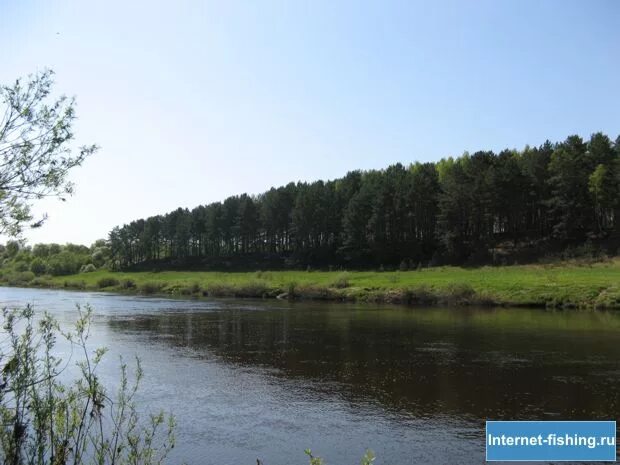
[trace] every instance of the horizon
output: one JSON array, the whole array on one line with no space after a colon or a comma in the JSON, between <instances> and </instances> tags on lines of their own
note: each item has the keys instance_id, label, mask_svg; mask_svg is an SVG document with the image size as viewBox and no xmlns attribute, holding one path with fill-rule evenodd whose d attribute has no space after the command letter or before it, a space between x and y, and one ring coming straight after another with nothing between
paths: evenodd
<instances>
[{"instance_id":1,"label":"horizon","mask_svg":"<svg viewBox=\"0 0 620 465\"><path fill-rule=\"evenodd\" d=\"M180 208L190 208L244 193L255 195L290 182L336 179L350 171L380 169L396 163L434 162L461 153L541 145L546 139L556 143L575 133L586 139L599 130L614 139L620 131L619 98L614 77L619 75L620 33L617 29L620 6L611 0L589 4L577 2L481 2L471 6L448 1L437 4L391 2L384 6L350 3L279 4L247 5L211 2L198 6L185 3L168 9L164 3L138 2L128 5L117 1L95 6L64 0L51 5L38 0L0 7L4 23L0 35L13 51L0 71L0 85L47 67L56 71L55 94L77 95L76 143L97 143L102 149L70 175L77 192L65 202L47 199L35 205L34 214L50 214L42 228L24 233L28 242L89 244L106 236L114 226Z\"/></svg>"}]
</instances>

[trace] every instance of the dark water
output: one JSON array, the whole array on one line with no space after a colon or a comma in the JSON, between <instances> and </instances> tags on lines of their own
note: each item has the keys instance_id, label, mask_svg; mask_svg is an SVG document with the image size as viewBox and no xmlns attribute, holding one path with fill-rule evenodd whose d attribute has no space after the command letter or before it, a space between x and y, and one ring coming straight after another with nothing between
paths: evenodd
<instances>
[{"instance_id":1,"label":"dark water","mask_svg":"<svg viewBox=\"0 0 620 465\"><path fill-rule=\"evenodd\" d=\"M141 357L147 375L142 398L149 407L173 411L178 419L178 445L173 458L192 464L254 464L259 456L266 465L305 464L304 448L309 447L333 464L356 464L367 446L376 452L378 464L443 464L484 463L484 419L618 419L620 415L620 313L505 309L422 309L266 301L187 301L58 291L0 288L0 306L34 303L37 309L51 311L65 326L75 320L74 303L90 303L96 312L92 346L107 345L111 350L102 372L112 383L117 378L117 355Z\"/></svg>"}]
</instances>

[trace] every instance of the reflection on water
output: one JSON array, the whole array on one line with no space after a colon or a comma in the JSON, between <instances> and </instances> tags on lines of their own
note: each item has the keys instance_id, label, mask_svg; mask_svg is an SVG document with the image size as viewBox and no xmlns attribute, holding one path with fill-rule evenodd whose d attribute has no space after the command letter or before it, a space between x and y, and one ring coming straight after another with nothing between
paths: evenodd
<instances>
[{"instance_id":1,"label":"reflection on water","mask_svg":"<svg viewBox=\"0 0 620 465\"><path fill-rule=\"evenodd\" d=\"M145 367L148 382L143 395L148 404L172 410L179 419L179 443L174 456L190 463L251 464L260 456L267 464L304 463L303 449L309 446L335 463L357 463L365 447L373 448L383 463L455 463L479 463L484 461L484 419L615 419L619 417L620 343L620 314L599 312L571 312L516 309L415 309L308 303L225 301L181 301L83 293L0 288L0 303L22 304L33 301L68 322L74 317L73 302L92 303L98 315L93 344L107 344L115 354L140 355ZM104 367L105 375L114 381L117 365L113 355Z\"/></svg>"}]
</instances>

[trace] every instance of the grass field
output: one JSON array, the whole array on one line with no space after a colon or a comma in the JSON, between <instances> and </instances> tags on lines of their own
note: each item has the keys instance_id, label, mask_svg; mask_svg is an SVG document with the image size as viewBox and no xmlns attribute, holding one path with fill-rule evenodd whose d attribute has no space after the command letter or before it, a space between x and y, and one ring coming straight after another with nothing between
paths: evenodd
<instances>
[{"instance_id":1,"label":"grass field","mask_svg":"<svg viewBox=\"0 0 620 465\"><path fill-rule=\"evenodd\" d=\"M620 258L599 263L587 264L574 262L551 265L531 265L466 269L458 267L441 267L424 269L417 271L396 271L384 272L362 271L331 272L315 271L215 272L119 272L99 271L68 276L36 278L29 284L33 286L154 294L212 296L303 298L311 299L387 302L410 304L474 304L598 308L620 308Z\"/></svg>"}]
</instances>

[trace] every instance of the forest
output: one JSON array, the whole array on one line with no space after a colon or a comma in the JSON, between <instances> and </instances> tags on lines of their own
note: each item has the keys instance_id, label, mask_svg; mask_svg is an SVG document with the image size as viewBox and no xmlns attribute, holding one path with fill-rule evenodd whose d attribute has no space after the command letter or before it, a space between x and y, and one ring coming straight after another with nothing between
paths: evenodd
<instances>
[{"instance_id":1,"label":"forest","mask_svg":"<svg viewBox=\"0 0 620 465\"><path fill-rule=\"evenodd\" d=\"M526 146L523 150L481 151L431 163L396 164L381 170L351 171L341 178L329 181L299 182L272 188L259 195L242 194L191 209L181 208L164 214L136 220L111 230L108 241L113 269L237 269L376 268L380 267L406 269L444 264L476 265L481 264L504 264L537 260L547 255L582 248L602 250L609 254L617 253L620 224L620 136L614 141L602 133L594 133L587 141L575 134L556 144L548 141L538 147Z\"/></svg>"}]
</instances>

